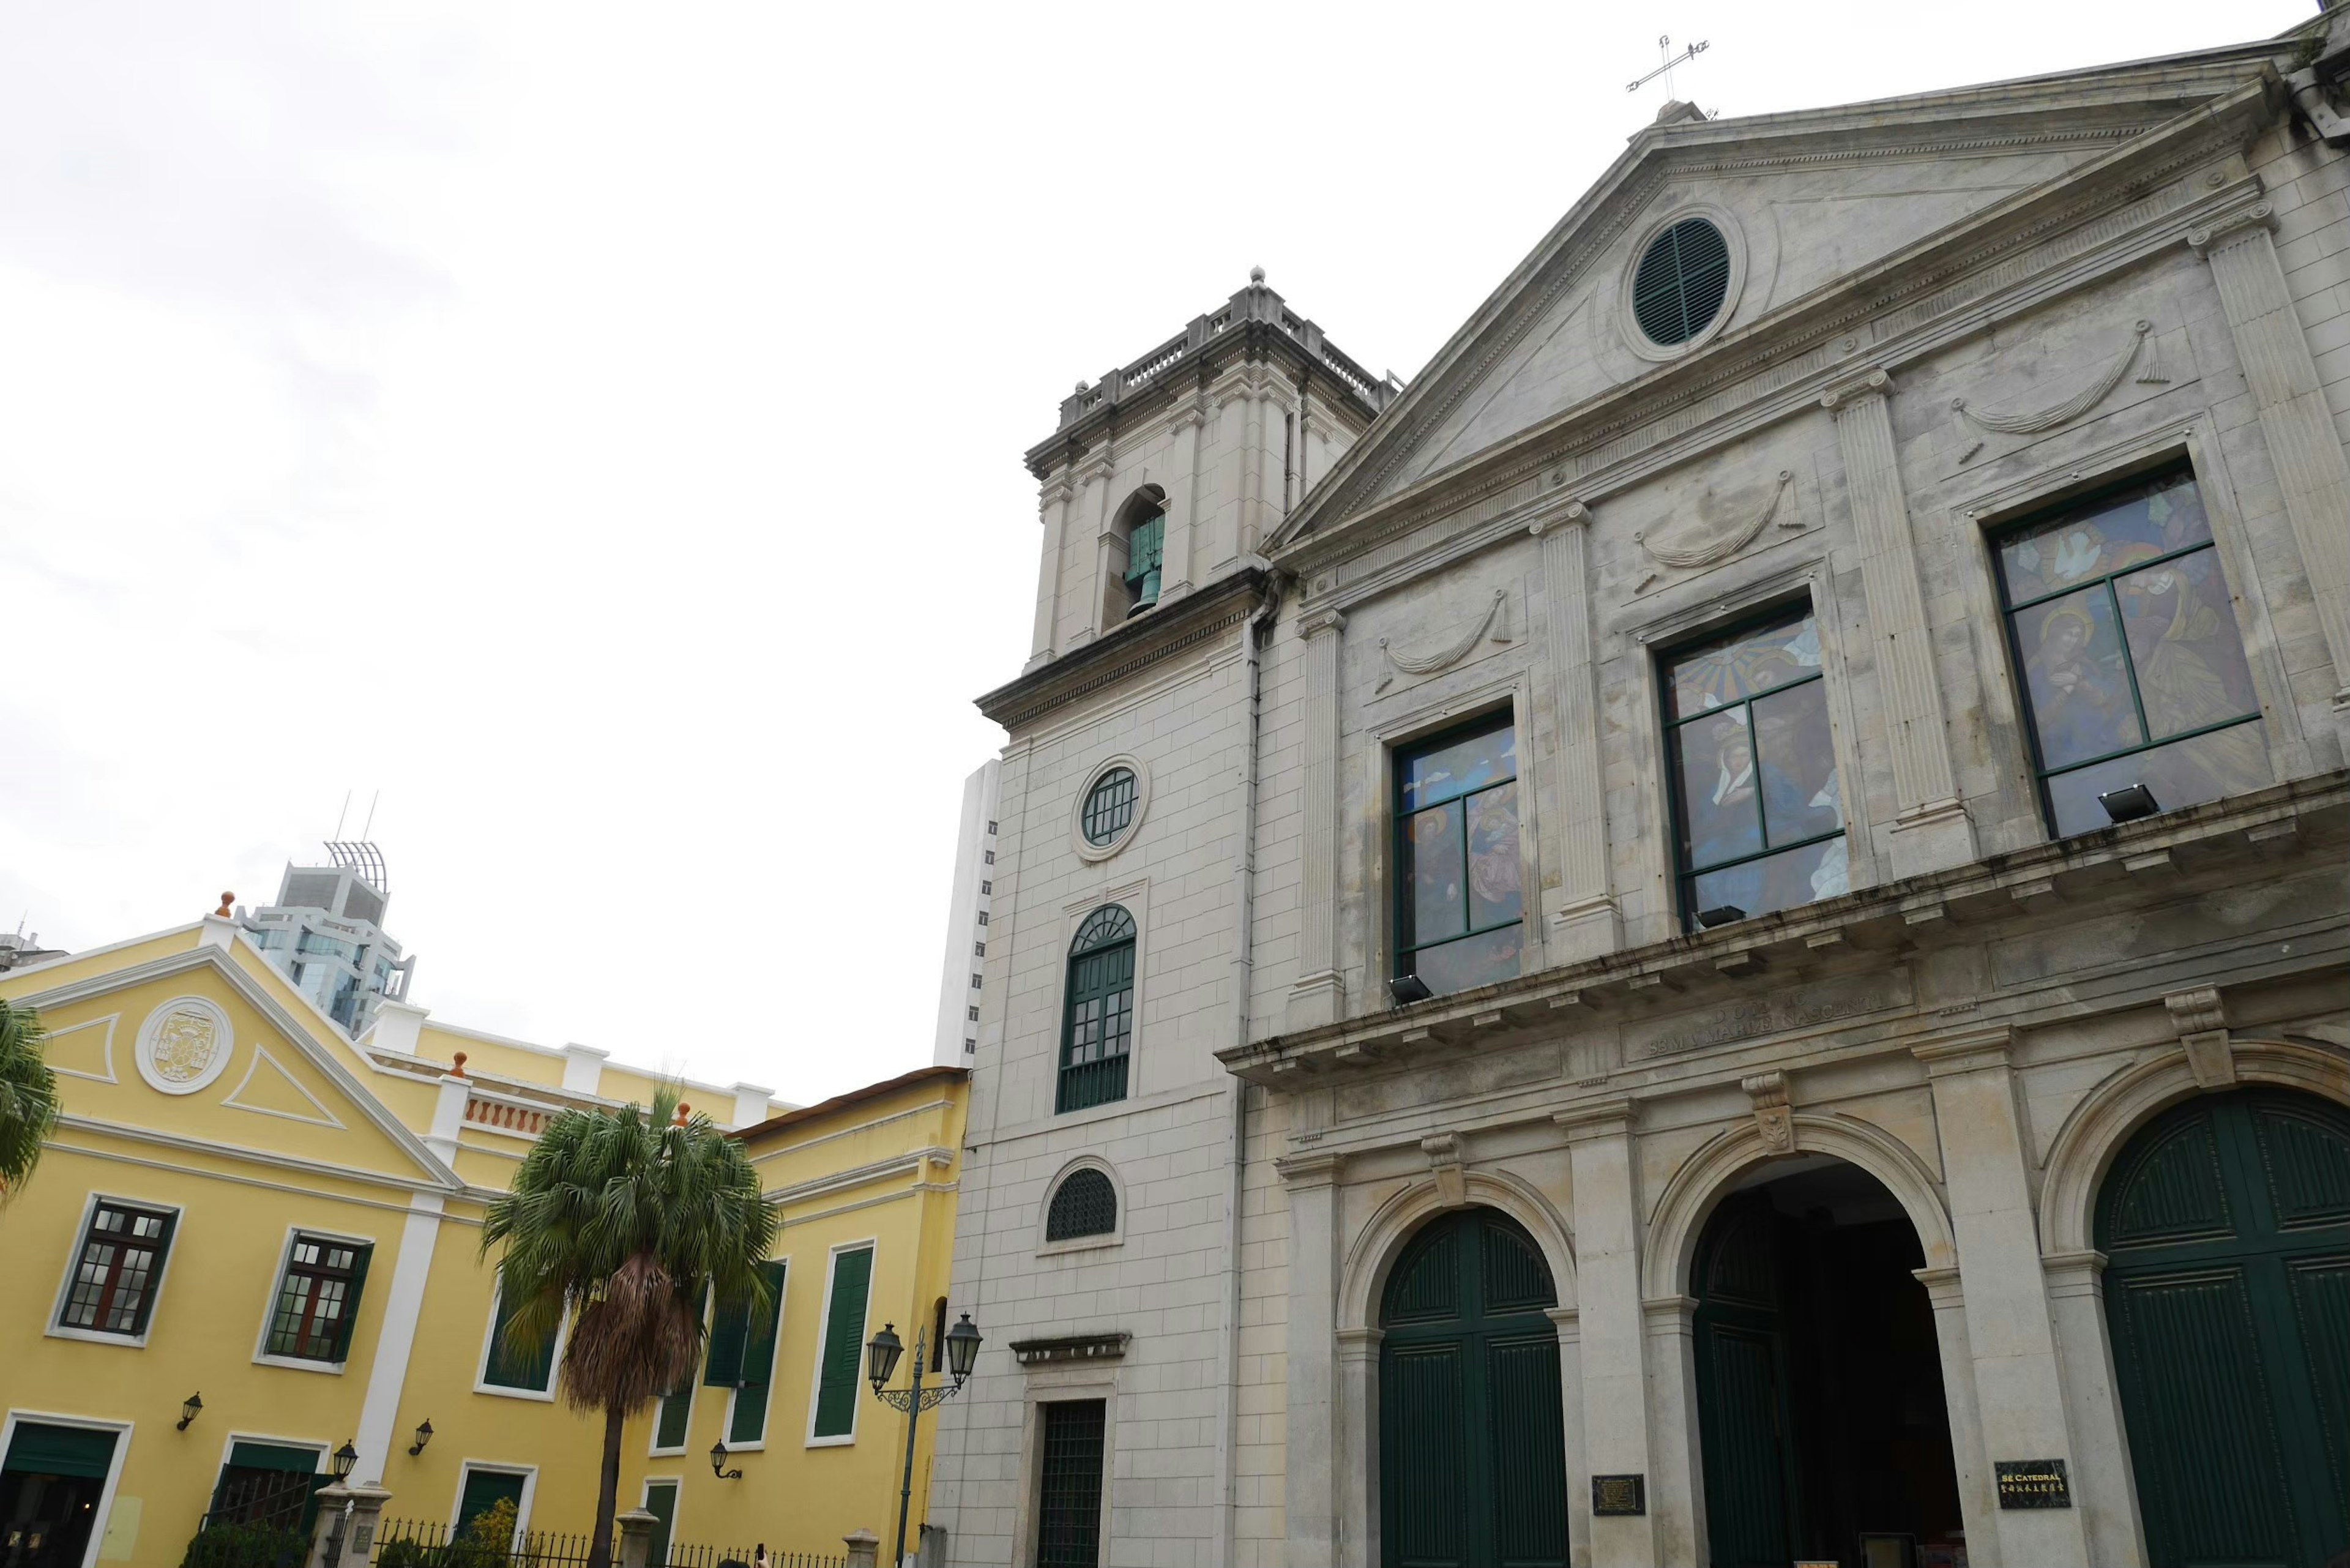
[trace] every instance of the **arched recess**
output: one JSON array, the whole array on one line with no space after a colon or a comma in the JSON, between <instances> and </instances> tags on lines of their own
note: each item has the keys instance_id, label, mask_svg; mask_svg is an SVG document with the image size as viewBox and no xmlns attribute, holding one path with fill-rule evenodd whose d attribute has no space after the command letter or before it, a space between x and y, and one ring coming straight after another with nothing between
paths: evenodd
<instances>
[{"instance_id":1,"label":"arched recess","mask_svg":"<svg viewBox=\"0 0 2350 1568\"><path fill-rule=\"evenodd\" d=\"M1559 1313L1573 1312L1577 1301L1571 1230L1555 1209L1531 1184L1503 1171L1467 1171L1463 1176L1464 1203L1448 1203L1437 1179L1423 1180L1389 1198L1367 1221L1347 1251L1340 1278L1336 1326L1340 1333L1376 1328L1388 1277L1408 1240L1429 1219L1450 1209L1476 1204L1498 1210L1521 1224L1540 1248L1557 1290Z\"/></svg>"},{"instance_id":2,"label":"arched recess","mask_svg":"<svg viewBox=\"0 0 2350 1568\"><path fill-rule=\"evenodd\" d=\"M2170 1106L2199 1092L2183 1050L2176 1050L2121 1071L2096 1086L2074 1110L2059 1130L2044 1167L2040 1209L2043 1253L2052 1259L2087 1252L2092 1245L2095 1204L2099 1186L2118 1152L2141 1126ZM2350 1056L2288 1041L2238 1038L2230 1043L2237 1085L2262 1085L2298 1089L2350 1106Z\"/></svg>"},{"instance_id":3,"label":"arched recess","mask_svg":"<svg viewBox=\"0 0 2350 1568\"><path fill-rule=\"evenodd\" d=\"M1103 622L1105 628L1156 605L1159 591L1164 555L1167 501L1165 489L1153 482L1139 486L1114 512L1104 541Z\"/></svg>"},{"instance_id":4,"label":"arched recess","mask_svg":"<svg viewBox=\"0 0 2350 1568\"><path fill-rule=\"evenodd\" d=\"M1055 1251L1082 1250L1115 1245L1123 1241L1128 1194L1118 1171L1105 1158L1090 1153L1074 1156L1058 1169L1045 1186L1035 1225L1038 1249ZM1094 1232L1068 1240L1055 1241L1050 1234L1049 1222L1053 1201L1071 1178L1080 1171L1097 1172L1107 1183L1115 1206L1114 1226L1107 1232Z\"/></svg>"},{"instance_id":5,"label":"arched recess","mask_svg":"<svg viewBox=\"0 0 2350 1568\"><path fill-rule=\"evenodd\" d=\"M1703 1226L1732 1179L1748 1166L1792 1153L1817 1153L1845 1160L1877 1179L1900 1203L1917 1232L1929 1270L1953 1270L1958 1263L1955 1239L1939 1179L1922 1159L1898 1137L1871 1124L1842 1115L1796 1113L1793 1117L1794 1150L1773 1150L1752 1122L1725 1132L1700 1147L1671 1178L1658 1201L1649 1228L1649 1243L1643 1259L1643 1297L1651 1301L1687 1296L1690 1267Z\"/></svg>"}]
</instances>

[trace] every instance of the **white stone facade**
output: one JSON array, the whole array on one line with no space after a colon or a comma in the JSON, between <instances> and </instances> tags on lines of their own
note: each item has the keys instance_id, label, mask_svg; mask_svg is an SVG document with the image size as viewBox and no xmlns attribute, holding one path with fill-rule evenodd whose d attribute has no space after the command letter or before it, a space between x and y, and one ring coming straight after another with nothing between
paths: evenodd
<instances>
[{"instance_id":1,"label":"white stone facade","mask_svg":"<svg viewBox=\"0 0 2350 1568\"><path fill-rule=\"evenodd\" d=\"M1432 1219L1483 1206L1523 1227L1555 1282L1566 1561L1617 1568L1710 1562L1692 1257L1726 1194L1771 1168L1856 1167L1898 1205L1922 1260L1968 1559L1976 1568L2148 1563L2148 1529L2116 1389L2093 1214L2116 1151L2165 1108L2249 1084L2350 1106L2350 170L2327 81L2350 51L2316 22L2294 38L1981 89L1742 121L1669 114L1643 136L1359 440L1346 423L1277 526L1263 447L1191 494L1184 596L1125 623L1102 615L1106 531L1191 417L1136 396L1132 436L1093 426L1030 454L1045 484L1047 551L1030 671L985 701L1008 729L997 902L955 1274L991 1339L973 1386L944 1412L933 1506L959 1564L1034 1562L1042 1403L1107 1397L1104 1563L1382 1564L1381 1303L1399 1256ZM2151 472L2192 474L2257 700L2260 787L2063 836L2052 826L1993 555L2002 529ZM1818 900L1699 928L1680 898L1659 653L1783 606L1814 618L1846 868ZM1398 1006L1397 754L1465 718L1504 712L1516 724L1523 956L1511 979ZM1120 1103L1054 1114L1070 935L1107 900L1139 925L1132 1086ZM1708 328L1664 350L1634 320L1630 276L1655 235L1693 215L1727 235L1726 300ZM1114 1172L1121 1231L1104 1244L1056 1251L1042 1229L1052 1186L1080 1158ZM1139 759L1149 807L1118 853L1088 859L1076 825L1083 791L1110 756ZM2070 1473L2071 1508L2001 1507L1994 1466L2056 1459ZM1020 1364L1012 1344L1118 1334L1118 1353ZM1592 1476L1643 1477L1645 1511L1594 1516ZM1262 438L1278 398L1228 427Z\"/></svg>"}]
</instances>

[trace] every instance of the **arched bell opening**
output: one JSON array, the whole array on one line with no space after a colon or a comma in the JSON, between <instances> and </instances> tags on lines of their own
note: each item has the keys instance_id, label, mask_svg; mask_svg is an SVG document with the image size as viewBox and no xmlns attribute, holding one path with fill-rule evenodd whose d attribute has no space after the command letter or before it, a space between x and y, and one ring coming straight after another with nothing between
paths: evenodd
<instances>
[{"instance_id":1,"label":"arched bell opening","mask_svg":"<svg viewBox=\"0 0 2350 1568\"><path fill-rule=\"evenodd\" d=\"M1549 1314L1559 1293L1540 1248L1520 1223L1496 1209L1472 1207L1437 1216L1409 1238L1388 1275L1381 1304L1378 1388L1380 1560L1388 1568L1564 1568L1568 1560L1567 1476L1557 1327Z\"/></svg>"},{"instance_id":2,"label":"arched bell opening","mask_svg":"<svg viewBox=\"0 0 2350 1568\"><path fill-rule=\"evenodd\" d=\"M1848 1162L1815 1152L1753 1166L1731 1184L1699 1235L1690 1278L1708 1560L1718 1568L1814 1561L1913 1563L1924 1547L1963 1544L1964 1530L1934 1309L1915 1272L1926 1264L1925 1250L1904 1206L1873 1176Z\"/></svg>"},{"instance_id":3,"label":"arched bell opening","mask_svg":"<svg viewBox=\"0 0 2350 1568\"><path fill-rule=\"evenodd\" d=\"M1145 483L1128 498L1116 514L1105 542L1107 551L1104 578L1104 625L1140 614L1155 607L1160 596L1167 501L1165 491L1157 483Z\"/></svg>"},{"instance_id":4,"label":"arched bell opening","mask_svg":"<svg viewBox=\"0 0 2350 1568\"><path fill-rule=\"evenodd\" d=\"M2226 1561L2322 1568L2350 1555L2350 1112L2310 1094L2262 1086L2195 1097L2152 1118L2120 1149L2098 1190L2095 1244L2107 1257L2103 1291L2114 1366L2151 1568Z\"/></svg>"}]
</instances>

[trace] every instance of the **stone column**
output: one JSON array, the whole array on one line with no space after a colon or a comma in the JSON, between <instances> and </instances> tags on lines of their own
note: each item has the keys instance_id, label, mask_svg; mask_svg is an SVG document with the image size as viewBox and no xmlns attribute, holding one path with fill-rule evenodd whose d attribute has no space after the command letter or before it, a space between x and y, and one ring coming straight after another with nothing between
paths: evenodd
<instances>
[{"instance_id":1,"label":"stone column","mask_svg":"<svg viewBox=\"0 0 2350 1568\"><path fill-rule=\"evenodd\" d=\"M618 1568L649 1568L652 1530L659 1521L657 1515L640 1507L619 1513L615 1519L620 1533Z\"/></svg>"},{"instance_id":2,"label":"stone column","mask_svg":"<svg viewBox=\"0 0 2350 1568\"><path fill-rule=\"evenodd\" d=\"M1337 1562L1341 1568L1378 1568L1381 1562L1378 1520L1373 1480L1379 1473L1378 1376L1383 1330L1367 1326L1339 1329L1336 1334L1337 1401L1336 1428Z\"/></svg>"},{"instance_id":3,"label":"stone column","mask_svg":"<svg viewBox=\"0 0 2350 1568\"><path fill-rule=\"evenodd\" d=\"M1206 415L1196 400L1176 412L1170 422L1172 437L1162 550L1160 603L1166 602L1192 591L1193 537L1199 487L1198 459L1201 433Z\"/></svg>"},{"instance_id":4,"label":"stone column","mask_svg":"<svg viewBox=\"0 0 2350 1568\"><path fill-rule=\"evenodd\" d=\"M2075 1470L2051 1306L2043 1285L2024 1140L2009 1054L2012 1030L2002 1026L1956 1034L1912 1047L1928 1072L1964 1293L1963 1312L1986 1456L1994 1465L2002 1460L2060 1459ZM2011 1568L2086 1568L2090 1561L2080 1509L1996 1510L2001 1558Z\"/></svg>"},{"instance_id":5,"label":"stone column","mask_svg":"<svg viewBox=\"0 0 2350 1568\"><path fill-rule=\"evenodd\" d=\"M1243 382L1243 469L1238 537L1238 552L1243 556L1257 553L1263 536L1277 524L1279 475L1277 454L1270 453L1266 425L1270 403L1263 385L1263 377L1252 367ZM1269 467L1272 495L1267 493Z\"/></svg>"},{"instance_id":6,"label":"stone column","mask_svg":"<svg viewBox=\"0 0 2350 1568\"><path fill-rule=\"evenodd\" d=\"M1063 603L1066 604L1072 593L1079 610L1079 627L1066 637L1063 652L1091 640L1101 632L1101 613L1105 588L1101 579L1103 545L1098 541L1108 526L1108 483L1112 468L1106 451L1090 455L1076 472L1077 494L1066 531L1092 543L1090 548L1080 548L1076 555L1087 566L1076 582L1064 585Z\"/></svg>"},{"instance_id":7,"label":"stone column","mask_svg":"<svg viewBox=\"0 0 2350 1568\"><path fill-rule=\"evenodd\" d=\"M1549 607L1549 651L1557 723L1559 813L1544 840L1560 845L1560 886L1542 892L1547 956L1553 964L1568 963L1612 952L1621 944L1618 910L1610 892L1598 705L1588 600L1586 535L1589 513L1580 502L1568 500L1563 507L1533 520L1528 529L1541 543L1544 590Z\"/></svg>"},{"instance_id":8,"label":"stone column","mask_svg":"<svg viewBox=\"0 0 2350 1568\"><path fill-rule=\"evenodd\" d=\"M2333 714L2345 750L2350 750L2350 464L2326 403L2307 337L2293 305L2272 241L2275 218L2271 204L2261 201L2189 234L2189 242L2211 269L2292 527L2334 670Z\"/></svg>"},{"instance_id":9,"label":"stone column","mask_svg":"<svg viewBox=\"0 0 2350 1568\"><path fill-rule=\"evenodd\" d=\"M1572 1306L1549 1309L1547 1314L1555 1324L1558 1341L1570 1563L1584 1565L1590 1563L1590 1469L1586 1459L1579 1310Z\"/></svg>"},{"instance_id":10,"label":"stone column","mask_svg":"<svg viewBox=\"0 0 2350 1568\"><path fill-rule=\"evenodd\" d=\"M1675 1295L1648 1300L1642 1303L1646 1333L1653 1462L1648 1495L1661 1561L1667 1563L1699 1563L1708 1559L1702 1507L1703 1470L1695 1374L1694 1315L1698 1303L1694 1297Z\"/></svg>"},{"instance_id":11,"label":"stone column","mask_svg":"<svg viewBox=\"0 0 2350 1568\"><path fill-rule=\"evenodd\" d=\"M1337 755L1340 722L1338 682L1344 615L1333 608L1308 611L1298 622L1298 634L1305 642L1301 713L1304 733L1300 972L1287 1002L1284 1024L1291 1031L1333 1022L1340 1015L1344 994L1336 951L1338 800Z\"/></svg>"},{"instance_id":12,"label":"stone column","mask_svg":"<svg viewBox=\"0 0 2350 1568\"><path fill-rule=\"evenodd\" d=\"M1971 1568L2001 1568L1995 1487L1983 1440L1960 1272L1954 1268L1921 1268L1913 1272L1926 1288L1934 1314L1953 1459Z\"/></svg>"},{"instance_id":13,"label":"stone column","mask_svg":"<svg viewBox=\"0 0 2350 1568\"><path fill-rule=\"evenodd\" d=\"M1649 1434L1647 1351L1639 1266L1640 1219L1632 1136L1635 1106L1619 1098L1562 1113L1555 1119L1569 1142L1577 1272L1584 1457L1591 1474L1639 1474L1647 1477L1648 1515L1593 1517L1590 1522L1591 1563L1597 1568L1663 1568L1656 1514L1661 1491ZM1693 1553L1674 1561L1698 1561Z\"/></svg>"},{"instance_id":14,"label":"stone column","mask_svg":"<svg viewBox=\"0 0 2350 1568\"><path fill-rule=\"evenodd\" d=\"M847 1568L877 1568L879 1538L869 1529L860 1528L842 1538L847 1549L846 1556Z\"/></svg>"},{"instance_id":15,"label":"stone column","mask_svg":"<svg viewBox=\"0 0 2350 1568\"><path fill-rule=\"evenodd\" d=\"M1065 471L1055 473L1044 486L1040 504L1044 533L1031 655L1025 668L1032 669L1050 659L1055 654L1066 527L1074 492L1068 474Z\"/></svg>"},{"instance_id":16,"label":"stone column","mask_svg":"<svg viewBox=\"0 0 2350 1568\"><path fill-rule=\"evenodd\" d=\"M1957 794L1935 663L1889 413L1890 376L1879 368L1827 392L1821 400L1835 419L1874 644L1897 808L1891 833L1894 876L1900 877L1967 863L1976 857L1972 828Z\"/></svg>"},{"instance_id":17,"label":"stone column","mask_svg":"<svg viewBox=\"0 0 2350 1568\"><path fill-rule=\"evenodd\" d=\"M2075 1458L2072 1485L2095 1563L2117 1568L2144 1568L2146 1553L2132 1468L2123 1428L2102 1293L2103 1252L2088 1251L2043 1256L2043 1267L2054 1314Z\"/></svg>"},{"instance_id":18,"label":"stone column","mask_svg":"<svg viewBox=\"0 0 2350 1568\"><path fill-rule=\"evenodd\" d=\"M319 1489L318 1506L309 1568L367 1568L375 1553L382 1511L392 1494L387 1489L363 1482L346 1482Z\"/></svg>"},{"instance_id":19,"label":"stone column","mask_svg":"<svg viewBox=\"0 0 2350 1568\"><path fill-rule=\"evenodd\" d=\"M1282 1158L1275 1165L1288 1191L1290 1210L1286 1354L1285 1497L1287 1561L1293 1563L1331 1563L1336 1561L1338 1507L1335 1490L1336 1195L1339 1158L1331 1154Z\"/></svg>"}]
</instances>

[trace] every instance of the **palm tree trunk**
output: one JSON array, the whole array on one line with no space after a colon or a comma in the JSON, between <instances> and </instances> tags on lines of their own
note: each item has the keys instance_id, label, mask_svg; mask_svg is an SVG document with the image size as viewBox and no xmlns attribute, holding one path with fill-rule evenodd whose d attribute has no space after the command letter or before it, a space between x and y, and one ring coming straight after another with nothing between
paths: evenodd
<instances>
[{"instance_id":1,"label":"palm tree trunk","mask_svg":"<svg viewBox=\"0 0 2350 1568\"><path fill-rule=\"evenodd\" d=\"M586 1568L612 1568L612 1536L617 1511L617 1498L625 1415L619 1404L607 1405L595 1527Z\"/></svg>"}]
</instances>

